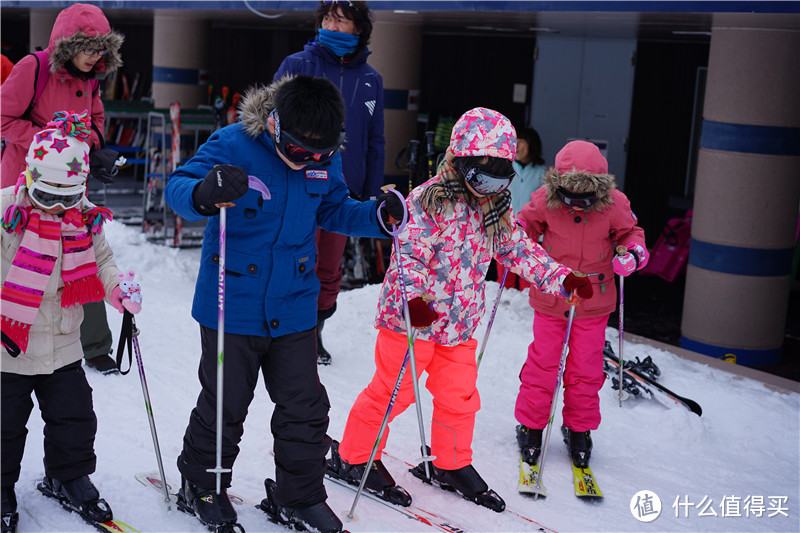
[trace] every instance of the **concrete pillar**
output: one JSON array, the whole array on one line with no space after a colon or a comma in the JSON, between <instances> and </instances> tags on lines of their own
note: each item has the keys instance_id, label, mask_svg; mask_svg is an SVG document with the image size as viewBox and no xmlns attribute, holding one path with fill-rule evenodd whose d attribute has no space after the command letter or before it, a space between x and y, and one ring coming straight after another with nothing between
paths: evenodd
<instances>
[{"instance_id":1,"label":"concrete pillar","mask_svg":"<svg viewBox=\"0 0 800 533\"><path fill-rule=\"evenodd\" d=\"M38 46L45 50L49 46L49 41L53 26L58 15L62 9L54 8L37 8L30 10L29 28L30 34L29 51L34 52Z\"/></svg>"},{"instance_id":2,"label":"concrete pillar","mask_svg":"<svg viewBox=\"0 0 800 533\"><path fill-rule=\"evenodd\" d=\"M411 140L417 138L417 112L420 82L420 67L422 43L422 30L421 25L404 22L398 15L384 11L374 11L374 24L369 47L372 52L368 63L382 75L384 82L384 99L385 173L387 182L394 182L399 186L408 181L408 175L395 167L395 157Z\"/></svg>"},{"instance_id":3,"label":"concrete pillar","mask_svg":"<svg viewBox=\"0 0 800 533\"><path fill-rule=\"evenodd\" d=\"M206 35L209 30L207 21L192 18L185 10L166 10L156 9L154 13L153 80L152 89L155 108L167 108L173 101L178 101L184 109L196 108L199 104L206 104L206 85L200 85L201 75L206 69Z\"/></svg>"},{"instance_id":4,"label":"concrete pillar","mask_svg":"<svg viewBox=\"0 0 800 533\"><path fill-rule=\"evenodd\" d=\"M692 225L692 236L684 300L681 347L753 367L774 363L780 359L790 287L790 273L800 193L800 15L714 14Z\"/></svg>"}]
</instances>

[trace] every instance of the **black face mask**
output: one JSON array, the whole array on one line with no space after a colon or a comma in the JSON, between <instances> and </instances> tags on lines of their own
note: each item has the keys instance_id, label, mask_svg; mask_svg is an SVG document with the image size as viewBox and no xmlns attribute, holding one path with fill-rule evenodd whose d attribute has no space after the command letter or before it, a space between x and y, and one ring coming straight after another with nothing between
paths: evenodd
<instances>
[{"instance_id":1,"label":"black face mask","mask_svg":"<svg viewBox=\"0 0 800 533\"><path fill-rule=\"evenodd\" d=\"M596 202L597 198L596 192L585 192L581 193L569 191L562 187L558 187L557 192L562 203L568 207L586 209L592 206Z\"/></svg>"}]
</instances>

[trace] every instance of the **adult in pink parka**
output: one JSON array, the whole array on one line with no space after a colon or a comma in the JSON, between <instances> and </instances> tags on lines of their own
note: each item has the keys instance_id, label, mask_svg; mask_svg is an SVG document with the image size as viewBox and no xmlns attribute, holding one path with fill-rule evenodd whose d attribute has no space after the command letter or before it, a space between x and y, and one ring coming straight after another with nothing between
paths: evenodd
<instances>
[{"instance_id":1,"label":"adult in pink parka","mask_svg":"<svg viewBox=\"0 0 800 533\"><path fill-rule=\"evenodd\" d=\"M481 407L477 388L476 341L472 336L485 310L484 281L492 258L531 282L535 289L562 299L573 286L573 281L591 292L590 284L548 256L536 241L527 238L521 228L513 224L507 187L514 175L512 164L516 151L516 132L506 117L496 111L477 107L463 115L454 126L446 158L437 175L413 190L406 200L409 212L408 222L398 238L403 264L403 285L401 285L395 253L383 283L375 324L379 331L375 349L376 372L351 409L340 446L334 444L328 470L357 485L372 449L408 347L402 290L407 291L411 324L418 332L414 347L417 374L428 372L426 386L434 397L431 430L432 476L435 483L455 489L467 499L501 512L505 505L472 466L472 443L476 411ZM378 446L375 464L365 484L366 489L397 504L410 505L411 497L399 487L380 461L388 434L388 426ZM403 377L389 421L415 402L409 371ZM425 476L424 466L414 470ZM423 294L433 299L428 305Z\"/></svg>"},{"instance_id":2,"label":"adult in pink parka","mask_svg":"<svg viewBox=\"0 0 800 533\"><path fill-rule=\"evenodd\" d=\"M49 76L42 92L31 109L27 111L34 96L39 67L38 59L32 54L25 56L13 68L9 76L0 88L0 133L5 143L0 166L0 183L3 188L15 185L25 166L25 157L34 135L45 127L57 111L89 112L93 131L88 143L93 148L100 148L100 137L104 131L104 110L99 90L92 91L91 79L101 79L121 66L122 62L119 50L123 41L122 35L112 30L101 9L93 5L77 3L62 10L56 18L46 50L49 60ZM101 302L84 303L84 320L81 327L81 341L87 366L103 373L116 372L116 362L109 356L113 339L107 320L105 305Z\"/></svg>"},{"instance_id":3,"label":"adult in pink parka","mask_svg":"<svg viewBox=\"0 0 800 533\"><path fill-rule=\"evenodd\" d=\"M98 90L92 91L90 79L101 79L122 65L119 49L123 41L122 35L112 30L101 9L92 5L79 3L62 10L55 21L46 51L49 57L49 77L43 91L30 111L26 113L35 93L38 64L36 57L30 54L20 60L0 88L0 132L6 144L2 154L0 185L4 188L15 184L25 165L25 156L35 133L43 129L57 110L72 110L79 113L88 110L94 127L102 134L104 130L104 111ZM90 145L96 148L101 144L97 133L93 132ZM104 55L97 53L88 56L87 52L105 51Z\"/></svg>"},{"instance_id":4,"label":"adult in pink parka","mask_svg":"<svg viewBox=\"0 0 800 533\"><path fill-rule=\"evenodd\" d=\"M543 247L555 260L588 276L594 288L592 298L582 299L575 313L563 379L564 390L563 431L575 466L588 465L591 446L590 430L598 428L601 419L598 393L604 381L603 354L607 322L616 305L615 273L625 276L646 265L649 257L645 244L644 232L638 225L627 197L616 188L614 176L608 173L607 161L594 144L584 141L571 141L556 156L554 167L546 172L542 186L532 194L531 201L524 205L518 216L533 240L543 236ZM530 291L529 302L534 309L533 340L529 347L527 359L520 374L521 384L516 404L517 438L524 459L532 464L537 463L541 444L542 429L547 425L553 399L570 304L563 299L538 291ZM629 252L621 256L614 256L617 245L626 246Z\"/></svg>"}]
</instances>

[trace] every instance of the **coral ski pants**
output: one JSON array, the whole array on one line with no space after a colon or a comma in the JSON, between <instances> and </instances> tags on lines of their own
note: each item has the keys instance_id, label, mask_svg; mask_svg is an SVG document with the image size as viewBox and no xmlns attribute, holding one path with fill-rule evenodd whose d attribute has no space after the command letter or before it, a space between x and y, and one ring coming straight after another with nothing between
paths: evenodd
<instances>
[{"instance_id":1,"label":"coral ski pants","mask_svg":"<svg viewBox=\"0 0 800 533\"><path fill-rule=\"evenodd\" d=\"M597 429L601 420L598 393L605 380L603 368L603 352L608 315L595 318L574 319L569 342L569 348L563 379L564 392L563 425L577 432ZM530 428L541 429L547 425L556 384L567 321L560 317L553 317L535 311L533 326L534 341L530 344L527 357L520 374L521 383L515 409L516 420Z\"/></svg>"},{"instance_id":2,"label":"coral ski pants","mask_svg":"<svg viewBox=\"0 0 800 533\"><path fill-rule=\"evenodd\" d=\"M414 344L417 377L425 370L428 374L426 386L433 396L431 447L435 467L449 470L461 468L472 464L472 444L475 414L480 409L480 398L476 387L477 371L475 356L477 341L473 339L455 346L445 346L418 338ZM375 350L376 371L370 383L358 396L349 414L339 451L343 459L350 464L366 463L376 439L408 347L406 335L379 327ZM409 363L390 416L389 422L415 402ZM380 459L389 431L388 426L377 449L376 459Z\"/></svg>"}]
</instances>

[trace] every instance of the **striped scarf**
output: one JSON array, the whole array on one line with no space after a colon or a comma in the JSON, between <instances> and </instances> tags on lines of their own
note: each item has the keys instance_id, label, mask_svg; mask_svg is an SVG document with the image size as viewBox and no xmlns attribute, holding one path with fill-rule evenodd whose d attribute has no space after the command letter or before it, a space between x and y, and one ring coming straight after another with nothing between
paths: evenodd
<instances>
[{"instance_id":1,"label":"striped scarf","mask_svg":"<svg viewBox=\"0 0 800 533\"><path fill-rule=\"evenodd\" d=\"M483 223L490 241L494 239L495 234L502 235L514 228L510 215L511 195L507 189L498 194L488 195L477 199L466 187L463 180L454 166L452 153L448 150L445 158L439 168L438 175L441 181L431 185L422 193L421 200L422 206L428 214L432 215L444 208L447 213L451 213L455 202L461 200L471 204L476 203L483 209Z\"/></svg>"},{"instance_id":2,"label":"striped scarf","mask_svg":"<svg viewBox=\"0 0 800 533\"><path fill-rule=\"evenodd\" d=\"M61 297L61 308L102 300L106 293L99 277L93 247L92 234L101 232L102 222L111 218L107 210L95 207L82 211L78 208L69 209L60 216L46 213L33 207L25 194L19 205L10 205L4 216L2 226L9 233L23 233L22 239L2 288L2 317L0 321L0 328L24 353L27 348L30 329L34 322L61 249L61 277L64 287Z\"/></svg>"}]
</instances>

